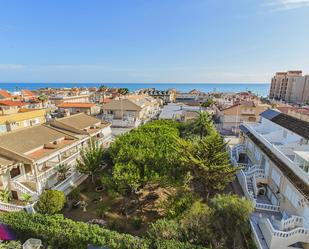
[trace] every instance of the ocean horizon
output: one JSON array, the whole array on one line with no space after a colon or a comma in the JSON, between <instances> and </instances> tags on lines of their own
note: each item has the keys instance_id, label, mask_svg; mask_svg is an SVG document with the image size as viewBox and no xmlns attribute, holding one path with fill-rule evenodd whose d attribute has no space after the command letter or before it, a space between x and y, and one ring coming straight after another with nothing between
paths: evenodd
<instances>
[{"instance_id":1,"label":"ocean horizon","mask_svg":"<svg viewBox=\"0 0 309 249\"><path fill-rule=\"evenodd\" d=\"M4 89L13 92L22 89L36 90L42 88L61 88L84 87L98 87L103 84L108 87L112 87L117 88L125 87L132 91L144 88L155 88L159 90L166 90L172 88L176 88L180 92L188 92L194 89L204 92L233 92L250 91L261 96L267 96L269 91L270 83L0 83L0 89Z\"/></svg>"}]
</instances>

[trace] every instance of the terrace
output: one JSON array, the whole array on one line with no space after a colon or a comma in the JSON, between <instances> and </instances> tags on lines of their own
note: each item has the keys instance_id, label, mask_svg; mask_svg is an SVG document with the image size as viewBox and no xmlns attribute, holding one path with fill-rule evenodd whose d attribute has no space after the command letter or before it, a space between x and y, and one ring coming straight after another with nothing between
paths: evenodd
<instances>
[{"instance_id":1,"label":"terrace","mask_svg":"<svg viewBox=\"0 0 309 249\"><path fill-rule=\"evenodd\" d=\"M258 139L277 157L281 160L300 178L307 183L309 180L309 161L307 161L309 158L309 145L307 141L298 135L278 126L274 125L269 125L269 123L264 123L250 124L246 123L242 126L246 129Z\"/></svg>"},{"instance_id":2,"label":"terrace","mask_svg":"<svg viewBox=\"0 0 309 249\"><path fill-rule=\"evenodd\" d=\"M259 249L278 248L288 248L291 244L297 248L303 248L301 243L309 243L309 228L304 227L304 219L305 218L288 213L280 208L279 203L278 205L274 205L265 194L266 191L261 191L269 183L264 171L259 165L253 165L249 163L244 164L243 159L246 152L246 148L244 144L235 145L231 150L231 161L236 166L243 166L242 170L237 174L237 178L247 199L251 200L256 210L251 214L250 222L254 237L257 245Z\"/></svg>"}]
</instances>

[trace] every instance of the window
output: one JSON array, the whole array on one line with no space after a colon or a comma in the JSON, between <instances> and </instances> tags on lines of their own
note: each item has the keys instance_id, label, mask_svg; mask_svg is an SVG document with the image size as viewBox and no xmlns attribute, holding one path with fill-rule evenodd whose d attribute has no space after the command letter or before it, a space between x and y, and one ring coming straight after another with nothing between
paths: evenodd
<instances>
[{"instance_id":1,"label":"window","mask_svg":"<svg viewBox=\"0 0 309 249\"><path fill-rule=\"evenodd\" d=\"M249 140L248 142L248 148L251 152L253 149L253 145Z\"/></svg>"},{"instance_id":2,"label":"window","mask_svg":"<svg viewBox=\"0 0 309 249\"><path fill-rule=\"evenodd\" d=\"M255 154L255 159L258 161L260 161L261 157L261 153L260 152L258 149L256 149Z\"/></svg>"},{"instance_id":3,"label":"window","mask_svg":"<svg viewBox=\"0 0 309 249\"><path fill-rule=\"evenodd\" d=\"M287 185L285 190L285 194L288 199L295 208L298 206L298 197L297 195L292 189L289 185Z\"/></svg>"},{"instance_id":4,"label":"window","mask_svg":"<svg viewBox=\"0 0 309 249\"><path fill-rule=\"evenodd\" d=\"M284 129L283 132L283 137L286 138L287 138L287 130Z\"/></svg>"},{"instance_id":5,"label":"window","mask_svg":"<svg viewBox=\"0 0 309 249\"><path fill-rule=\"evenodd\" d=\"M278 172L278 171L273 168L272 171L272 176L271 177L278 187L280 184L281 177Z\"/></svg>"}]
</instances>

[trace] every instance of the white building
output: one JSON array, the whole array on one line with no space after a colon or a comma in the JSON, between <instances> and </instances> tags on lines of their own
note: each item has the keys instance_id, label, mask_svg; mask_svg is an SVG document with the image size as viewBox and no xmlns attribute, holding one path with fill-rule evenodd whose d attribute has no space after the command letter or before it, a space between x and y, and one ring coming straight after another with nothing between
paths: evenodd
<instances>
[{"instance_id":1,"label":"white building","mask_svg":"<svg viewBox=\"0 0 309 249\"><path fill-rule=\"evenodd\" d=\"M242 166L242 170L236 175L246 197L251 200L255 208L255 212L251 216L251 223L252 229L258 248L268 249L309 248L309 146L308 142L309 136L309 123L284 114L274 110L267 110L261 114L261 118L260 122L252 124L243 124L240 128L242 132L241 144L233 147L231 151L231 158L234 165Z\"/></svg>"},{"instance_id":2,"label":"white building","mask_svg":"<svg viewBox=\"0 0 309 249\"><path fill-rule=\"evenodd\" d=\"M98 119L82 113L76 115L56 120L49 124L38 125L6 133L0 136L0 191L7 191L11 194L12 200L10 203L0 202L0 210L7 211L17 211L25 208L22 202L24 194L31 195L33 200L37 199L44 189L55 189L60 190L67 194L71 191L73 187L81 183L87 176L78 173L75 168L77 158L79 157L81 149L87 146L90 139L94 139L100 145L107 147L111 140L111 133L110 124L105 122L103 123ZM68 171L65 177L59 175L58 170L60 165L67 168Z\"/></svg>"}]
</instances>

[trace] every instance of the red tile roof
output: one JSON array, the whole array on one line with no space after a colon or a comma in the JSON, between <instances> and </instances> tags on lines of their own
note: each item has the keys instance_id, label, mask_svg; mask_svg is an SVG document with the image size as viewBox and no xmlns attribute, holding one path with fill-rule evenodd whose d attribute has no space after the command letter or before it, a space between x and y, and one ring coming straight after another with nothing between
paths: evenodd
<instances>
[{"instance_id":1,"label":"red tile roof","mask_svg":"<svg viewBox=\"0 0 309 249\"><path fill-rule=\"evenodd\" d=\"M0 95L4 97L5 98L11 98L12 97L10 93L9 93L5 90L1 90L0 88Z\"/></svg>"},{"instance_id":2,"label":"red tile roof","mask_svg":"<svg viewBox=\"0 0 309 249\"><path fill-rule=\"evenodd\" d=\"M31 91L26 89L22 89L24 90L21 90L22 94L29 97L32 97L37 96Z\"/></svg>"},{"instance_id":3,"label":"red tile roof","mask_svg":"<svg viewBox=\"0 0 309 249\"><path fill-rule=\"evenodd\" d=\"M3 100L2 100L0 100L0 105L9 106L17 106L19 107L27 105L28 103L20 101Z\"/></svg>"},{"instance_id":4,"label":"red tile roof","mask_svg":"<svg viewBox=\"0 0 309 249\"><path fill-rule=\"evenodd\" d=\"M80 108L89 108L95 106L95 103L78 102L65 102L60 104L59 103L58 107L63 108L68 108L72 107L75 108L73 107Z\"/></svg>"}]
</instances>

